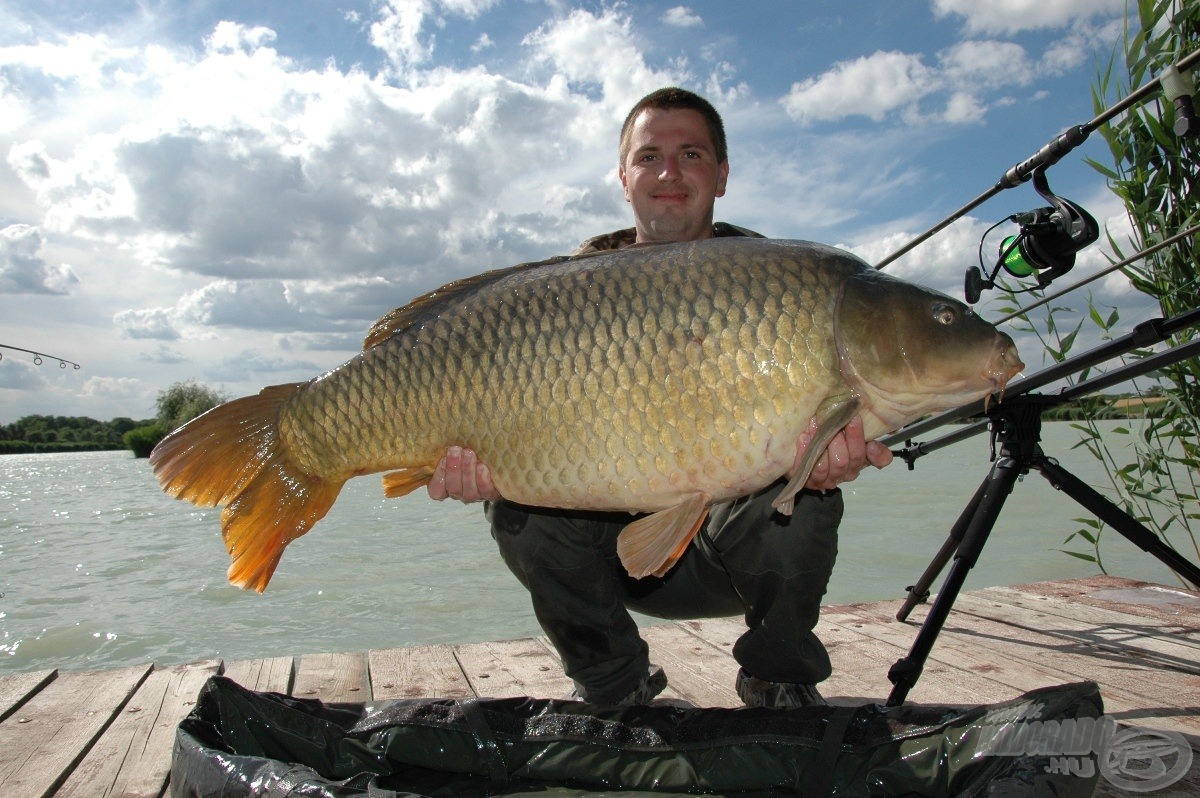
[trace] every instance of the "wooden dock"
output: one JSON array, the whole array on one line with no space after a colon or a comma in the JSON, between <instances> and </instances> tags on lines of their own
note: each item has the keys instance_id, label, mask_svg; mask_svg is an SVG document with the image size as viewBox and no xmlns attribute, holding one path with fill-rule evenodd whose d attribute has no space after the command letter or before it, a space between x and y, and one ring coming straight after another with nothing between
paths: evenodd
<instances>
[{"instance_id":1,"label":"wooden dock","mask_svg":"<svg viewBox=\"0 0 1200 798\"><path fill-rule=\"evenodd\" d=\"M211 675L223 673L249 688L337 702L375 702L404 697L564 697L572 688L547 641L533 638L498 642L425 646L346 653L317 653L241 662L207 661L178 666L143 665L98 672L48 671L0 675L0 796L157 796L166 794L175 725L189 712L201 685ZM1125 726L1180 732L1198 753L1183 781L1149 794L1155 797L1200 795L1200 594L1111 577L1092 578L977 590L962 593L909 700L916 703L971 704L999 702L1040 687L1089 679L1100 684L1106 712ZM886 674L892 663L907 652L924 612L920 606L906 624L893 619L900 600L825 607L818 632L830 651L835 673L820 689L835 703L882 702L891 690ZM653 660L665 667L671 682L665 697L681 698L698 706L739 706L732 688L737 667L729 651L744 627L737 618L661 624L643 629ZM1097 795L1122 795L1102 779Z\"/></svg>"}]
</instances>

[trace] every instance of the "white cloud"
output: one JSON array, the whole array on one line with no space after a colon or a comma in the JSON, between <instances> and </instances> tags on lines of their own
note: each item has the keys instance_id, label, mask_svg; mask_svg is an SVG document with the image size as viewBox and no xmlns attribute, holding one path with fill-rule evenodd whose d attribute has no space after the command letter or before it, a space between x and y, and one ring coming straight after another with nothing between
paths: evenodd
<instances>
[{"instance_id":1,"label":"white cloud","mask_svg":"<svg viewBox=\"0 0 1200 798\"><path fill-rule=\"evenodd\" d=\"M955 124L977 123L982 122L987 108L974 96L966 92L957 92L948 99L942 118L948 123Z\"/></svg>"},{"instance_id":2,"label":"white cloud","mask_svg":"<svg viewBox=\"0 0 1200 798\"><path fill-rule=\"evenodd\" d=\"M93 376L85 379L79 394L86 399L94 399L102 401L107 406L125 407L140 404L147 389L139 379L127 377L115 377Z\"/></svg>"},{"instance_id":3,"label":"white cloud","mask_svg":"<svg viewBox=\"0 0 1200 798\"><path fill-rule=\"evenodd\" d=\"M222 382L230 382L240 380L248 371L254 373L263 382L275 382L281 379L292 379L295 374L306 374L314 377L323 370L320 365L310 360L282 357L265 353L256 349L245 349L224 358L206 373L206 379ZM284 375L279 378L271 375Z\"/></svg>"},{"instance_id":4,"label":"white cloud","mask_svg":"<svg viewBox=\"0 0 1200 798\"><path fill-rule=\"evenodd\" d=\"M45 390L48 386L43 370L44 366L35 365L32 361L33 356L22 353L15 353L5 349L0 349L0 390L39 392Z\"/></svg>"},{"instance_id":5,"label":"white cloud","mask_svg":"<svg viewBox=\"0 0 1200 798\"><path fill-rule=\"evenodd\" d=\"M966 269L978 264L977 249L981 236L990 225L967 215L953 223L936 236L922 243L885 267L886 274L930 287L961 299L963 292L963 280ZM871 264L878 263L912 241L917 235L906 231L899 231L844 246Z\"/></svg>"},{"instance_id":6,"label":"white cloud","mask_svg":"<svg viewBox=\"0 0 1200 798\"><path fill-rule=\"evenodd\" d=\"M469 19L474 19L498 5L501 0L438 0L438 6L457 16Z\"/></svg>"},{"instance_id":7,"label":"white cloud","mask_svg":"<svg viewBox=\"0 0 1200 798\"><path fill-rule=\"evenodd\" d=\"M541 26L524 39L536 60L572 85L598 90L598 96L614 117L621 115L636 101L649 92L666 85L686 83L688 76L683 71L656 70L648 65L634 32L631 18L615 9L609 8L596 15L578 8L563 17Z\"/></svg>"},{"instance_id":8,"label":"white cloud","mask_svg":"<svg viewBox=\"0 0 1200 798\"><path fill-rule=\"evenodd\" d=\"M990 40L970 40L955 44L939 55L943 80L955 86L968 85L974 87L989 88L1028 84L1035 75L1035 66L1028 57L1024 47L1015 43Z\"/></svg>"},{"instance_id":9,"label":"white cloud","mask_svg":"<svg viewBox=\"0 0 1200 798\"><path fill-rule=\"evenodd\" d=\"M170 308L146 308L145 309L127 310L115 314L113 320L114 325L123 336L136 339L173 340L181 337Z\"/></svg>"},{"instance_id":10,"label":"white cloud","mask_svg":"<svg viewBox=\"0 0 1200 798\"><path fill-rule=\"evenodd\" d=\"M1035 29L1069 27L1094 17L1121 14L1126 7L1126 0L1025 0L989 0L983 3L976 0L934 0L933 9L936 17L954 16L961 17L968 32L1011 33Z\"/></svg>"},{"instance_id":11,"label":"white cloud","mask_svg":"<svg viewBox=\"0 0 1200 798\"><path fill-rule=\"evenodd\" d=\"M568 249L606 215L621 222L619 195L597 202L589 190L571 185L577 178L594 179L598 164L612 163L611 121L553 85L546 90L479 71L429 73L418 87L400 89L356 71L303 70L265 46L275 40L272 31L221 23L193 64L175 57L119 54L138 61L142 73L133 96L119 80L89 85L87 98L69 88L56 98L66 115L97 91L111 94L116 106L137 105L138 110L110 130L57 143L42 134L53 126L27 125L9 151L8 164L38 198L45 228L125 250L143 267L210 278L180 304L126 308L113 315L116 328L129 339L171 340L195 324L329 330L336 309L357 315L342 319L359 327L408 298L455 277ZM589 23L615 37L628 36L627 19L584 15L542 30L529 47L536 60L560 63L564 36L583 35ZM312 301L289 303L282 279L296 298L312 292L296 289L297 280L340 287L326 311ZM372 280L407 286L404 295L384 298ZM95 47L86 62L113 73ZM542 168L526 178L530 162Z\"/></svg>"},{"instance_id":12,"label":"white cloud","mask_svg":"<svg viewBox=\"0 0 1200 798\"><path fill-rule=\"evenodd\" d=\"M406 75L411 68L427 61L432 55L434 47L432 40L423 40L421 36L426 17L432 9L432 3L421 0L386 0L380 6L377 20L370 25L371 44L381 50L399 75Z\"/></svg>"},{"instance_id":13,"label":"white cloud","mask_svg":"<svg viewBox=\"0 0 1200 798\"><path fill-rule=\"evenodd\" d=\"M220 53L252 52L270 45L276 40L276 33L269 28L261 26L245 26L229 21L220 21L206 41L206 45L211 52Z\"/></svg>"},{"instance_id":14,"label":"white cloud","mask_svg":"<svg viewBox=\"0 0 1200 798\"><path fill-rule=\"evenodd\" d=\"M64 264L52 265L46 263L41 254L44 239L37 228L23 224L14 224L0 229L0 294L67 294L79 281L69 266Z\"/></svg>"},{"instance_id":15,"label":"white cloud","mask_svg":"<svg viewBox=\"0 0 1200 798\"><path fill-rule=\"evenodd\" d=\"M896 52L878 52L871 55L836 64L822 75L794 84L782 103L791 116L803 124L858 115L878 121L895 109L912 106L938 87L936 72L923 63L921 56Z\"/></svg>"},{"instance_id":16,"label":"white cloud","mask_svg":"<svg viewBox=\"0 0 1200 798\"><path fill-rule=\"evenodd\" d=\"M956 43L937 53L931 66L924 54L881 51L849 61L838 62L821 74L793 84L781 104L792 118L807 125L861 116L877 122L895 114L910 125L937 123L960 124L981 122L990 108L1011 106L1013 99L1002 93L1077 68L1090 50L1095 31L1074 31L1042 53L1040 59L1032 59L1024 46L1014 42L972 39Z\"/></svg>"},{"instance_id":17,"label":"white cloud","mask_svg":"<svg viewBox=\"0 0 1200 798\"><path fill-rule=\"evenodd\" d=\"M703 26L703 19L690 8L686 6L676 6L667 10L663 16L663 21L670 26L684 28L698 27Z\"/></svg>"},{"instance_id":18,"label":"white cloud","mask_svg":"<svg viewBox=\"0 0 1200 798\"><path fill-rule=\"evenodd\" d=\"M377 5L377 18L370 26L371 44L381 50L392 67L394 77L403 82L408 82L417 76L413 69L430 61L436 49L436 35L427 32L428 25L438 27L444 24L440 12L472 20L498 4L500 0L383 0Z\"/></svg>"}]
</instances>

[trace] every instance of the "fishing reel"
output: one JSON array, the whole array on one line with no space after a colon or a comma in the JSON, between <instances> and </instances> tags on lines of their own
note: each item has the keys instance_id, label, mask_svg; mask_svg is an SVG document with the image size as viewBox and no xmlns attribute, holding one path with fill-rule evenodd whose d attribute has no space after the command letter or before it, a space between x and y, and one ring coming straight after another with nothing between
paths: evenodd
<instances>
[{"instance_id":1,"label":"fishing reel","mask_svg":"<svg viewBox=\"0 0 1200 798\"><path fill-rule=\"evenodd\" d=\"M996 278L1002 268L1010 275L1019 279L1035 277L1038 285L1023 290L1030 291L1043 288L1074 267L1076 253L1099 238L1099 229L1096 221L1086 210L1068 200L1057 196L1050 190L1044 168L1037 168L1032 175L1033 187L1051 206L1014 214L988 230L980 240L979 257L980 265L966 271L964 290L967 303L975 304L984 290L994 288ZM1005 237L1000 246L997 258L987 279L983 275L983 246L988 234L1005 220L1019 224L1019 233Z\"/></svg>"}]
</instances>

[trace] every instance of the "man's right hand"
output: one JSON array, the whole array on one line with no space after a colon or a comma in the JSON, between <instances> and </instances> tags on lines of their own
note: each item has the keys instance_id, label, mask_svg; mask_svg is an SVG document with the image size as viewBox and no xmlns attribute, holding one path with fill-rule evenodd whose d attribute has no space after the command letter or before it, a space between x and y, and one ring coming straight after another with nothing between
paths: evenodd
<instances>
[{"instance_id":1,"label":"man's right hand","mask_svg":"<svg viewBox=\"0 0 1200 798\"><path fill-rule=\"evenodd\" d=\"M428 495L434 500L441 501L447 498L457 499L465 503L470 503L486 500L494 500L502 498L492 482L490 471L486 465L478 461L476 453L472 449L455 446L451 446L436 467L433 477L427 486Z\"/></svg>"}]
</instances>

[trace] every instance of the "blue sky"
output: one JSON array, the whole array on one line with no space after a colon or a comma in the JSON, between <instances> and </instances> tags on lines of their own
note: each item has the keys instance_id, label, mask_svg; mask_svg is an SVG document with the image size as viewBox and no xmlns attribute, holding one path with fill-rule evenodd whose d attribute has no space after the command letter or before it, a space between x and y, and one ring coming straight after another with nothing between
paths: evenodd
<instances>
[{"instance_id":1,"label":"blue sky","mask_svg":"<svg viewBox=\"0 0 1200 798\"><path fill-rule=\"evenodd\" d=\"M0 424L30 413L144 418L153 414L156 394L177 380L196 379L236 397L272 384L310 378L352 356L375 317L453 278L571 250L580 239L631 223L615 174L619 120L641 95L665 85L682 85L708 96L724 114L730 138L731 179L716 216L774 237L811 239L843 246L875 262L993 185L1005 170L1066 128L1092 119L1091 85L1121 42L1125 0L913 0L818 2L588 3L528 0L352 0L348 2L100 2L83 0L0 6L0 343L45 352L83 364L78 371L0 349ZM983 231L1009 214L1044 204L1028 185L1001 193L888 271L958 295ZM1107 159L1107 149L1096 135L1048 173L1053 189L1086 207L1119 238L1127 228L1122 209L1084 158ZM1128 326L1153 312L1116 277L1092 284L1097 303L1122 307ZM1105 265L1100 247L1082 254L1073 277Z\"/></svg>"}]
</instances>

